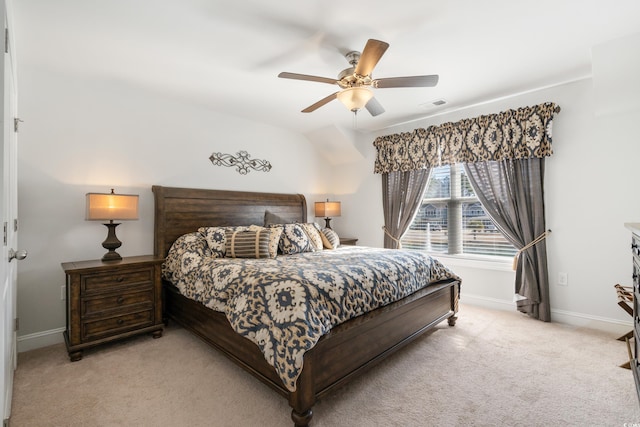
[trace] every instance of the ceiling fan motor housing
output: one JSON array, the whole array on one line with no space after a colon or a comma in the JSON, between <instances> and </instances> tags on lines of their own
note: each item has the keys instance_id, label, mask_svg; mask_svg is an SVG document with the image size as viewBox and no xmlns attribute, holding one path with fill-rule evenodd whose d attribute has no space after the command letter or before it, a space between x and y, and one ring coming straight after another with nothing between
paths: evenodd
<instances>
[{"instance_id":1,"label":"ceiling fan motor housing","mask_svg":"<svg viewBox=\"0 0 640 427\"><path fill-rule=\"evenodd\" d=\"M351 67L345 69L340 72L337 79L337 84L343 89L352 87L371 86L372 84L372 80L371 75L365 76L360 76L355 73L356 67L361 57L361 53L357 51L352 51L345 54L345 58L350 63Z\"/></svg>"}]
</instances>

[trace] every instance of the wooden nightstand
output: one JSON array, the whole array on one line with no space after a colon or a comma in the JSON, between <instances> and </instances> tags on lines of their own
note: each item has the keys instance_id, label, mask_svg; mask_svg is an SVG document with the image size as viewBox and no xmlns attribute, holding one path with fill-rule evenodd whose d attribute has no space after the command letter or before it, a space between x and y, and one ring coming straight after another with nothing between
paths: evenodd
<instances>
[{"instance_id":1,"label":"wooden nightstand","mask_svg":"<svg viewBox=\"0 0 640 427\"><path fill-rule=\"evenodd\" d=\"M122 260L105 262L96 260L61 263L66 275L67 317L64 337L71 362L81 360L83 349L138 334L152 332L155 339L161 337L163 332L162 305L161 266L164 259L151 256L124 257Z\"/></svg>"},{"instance_id":2,"label":"wooden nightstand","mask_svg":"<svg viewBox=\"0 0 640 427\"><path fill-rule=\"evenodd\" d=\"M343 245L356 245L356 244L358 240L357 238L349 237L340 237L340 244Z\"/></svg>"}]
</instances>

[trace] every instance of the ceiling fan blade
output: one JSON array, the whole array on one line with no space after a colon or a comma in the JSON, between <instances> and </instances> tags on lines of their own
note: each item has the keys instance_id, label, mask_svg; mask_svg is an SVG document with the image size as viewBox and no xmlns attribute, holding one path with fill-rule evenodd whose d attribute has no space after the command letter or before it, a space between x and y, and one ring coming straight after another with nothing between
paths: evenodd
<instances>
[{"instance_id":1,"label":"ceiling fan blade","mask_svg":"<svg viewBox=\"0 0 640 427\"><path fill-rule=\"evenodd\" d=\"M374 80L373 87L382 88L412 87L431 87L437 85L439 79L439 75L426 75L422 76L413 76L389 78L383 78Z\"/></svg>"},{"instance_id":2,"label":"ceiling fan blade","mask_svg":"<svg viewBox=\"0 0 640 427\"><path fill-rule=\"evenodd\" d=\"M309 75L293 73L285 72L281 72L277 77L283 78L301 80L318 82L332 84L336 84L338 80L329 78Z\"/></svg>"},{"instance_id":3,"label":"ceiling fan blade","mask_svg":"<svg viewBox=\"0 0 640 427\"><path fill-rule=\"evenodd\" d=\"M337 92L334 93L324 98L308 107L301 111L304 113L307 113L315 111L315 110L333 100L337 98Z\"/></svg>"},{"instance_id":4,"label":"ceiling fan blade","mask_svg":"<svg viewBox=\"0 0 640 427\"><path fill-rule=\"evenodd\" d=\"M362 76L366 76L370 75L376 65L389 46L389 44L385 42L373 39L369 39L362 53L355 69L355 73Z\"/></svg>"},{"instance_id":5,"label":"ceiling fan blade","mask_svg":"<svg viewBox=\"0 0 640 427\"><path fill-rule=\"evenodd\" d=\"M371 115L375 117L376 116L385 112L385 110L379 102L375 97L374 97L369 100L365 106L365 107Z\"/></svg>"}]
</instances>

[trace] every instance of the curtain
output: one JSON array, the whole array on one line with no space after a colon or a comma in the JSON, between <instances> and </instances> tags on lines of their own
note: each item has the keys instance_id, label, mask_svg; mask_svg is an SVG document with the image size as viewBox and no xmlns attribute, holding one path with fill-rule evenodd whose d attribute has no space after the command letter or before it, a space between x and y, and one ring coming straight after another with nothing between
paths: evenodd
<instances>
[{"instance_id":1,"label":"curtain","mask_svg":"<svg viewBox=\"0 0 640 427\"><path fill-rule=\"evenodd\" d=\"M385 221L385 247L398 247L399 239L409 226L418 206L424 187L418 186L413 193L409 188L409 173L455 163L464 164L481 203L498 228L513 245L522 250L516 268L515 290L518 310L545 321L550 321L549 292L546 255L543 181L544 169L544 158L552 155L552 129L553 115L561 110L552 102L540 104L419 129L409 132L378 137L373 143L377 150L373 173L383 174L383 198Z\"/></svg>"},{"instance_id":2,"label":"curtain","mask_svg":"<svg viewBox=\"0 0 640 427\"><path fill-rule=\"evenodd\" d=\"M422 197L427 185L430 174L430 169L419 169L404 172L400 171L395 171L382 174L382 185L384 218L385 224L383 228L385 232L384 237L384 248L401 248L400 239L412 222L418 209L421 205Z\"/></svg>"},{"instance_id":3,"label":"curtain","mask_svg":"<svg viewBox=\"0 0 640 427\"><path fill-rule=\"evenodd\" d=\"M454 163L472 163L510 159L542 158L552 155L551 137L553 116L559 109L552 102L534 106L505 111L497 114L481 116L456 122L416 129L414 131L377 137L373 144L376 148L376 157L374 165L374 173L387 173L393 171L407 171L427 168Z\"/></svg>"},{"instance_id":4,"label":"curtain","mask_svg":"<svg viewBox=\"0 0 640 427\"><path fill-rule=\"evenodd\" d=\"M465 164L467 175L483 207L496 226L510 243L521 250L546 232L543 183L544 177L544 158L531 158L529 159L512 159ZM517 309L531 317L545 321L550 321L549 289L545 239L541 240L520 253L516 270L515 290Z\"/></svg>"}]
</instances>

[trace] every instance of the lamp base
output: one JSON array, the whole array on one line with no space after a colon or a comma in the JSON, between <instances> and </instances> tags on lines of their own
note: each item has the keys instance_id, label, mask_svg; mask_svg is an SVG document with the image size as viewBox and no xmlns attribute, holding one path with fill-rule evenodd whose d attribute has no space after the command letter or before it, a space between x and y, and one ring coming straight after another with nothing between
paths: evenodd
<instances>
[{"instance_id":1,"label":"lamp base","mask_svg":"<svg viewBox=\"0 0 640 427\"><path fill-rule=\"evenodd\" d=\"M102 261L114 261L122 259L121 255L114 250L118 248L122 245L122 242L118 239L116 235L115 230L119 223L115 223L114 224L112 220L110 223L103 224L108 228L108 234L106 239L102 244L103 247L109 251L102 257Z\"/></svg>"},{"instance_id":2,"label":"lamp base","mask_svg":"<svg viewBox=\"0 0 640 427\"><path fill-rule=\"evenodd\" d=\"M325 228L331 229L330 224L331 218L327 217L326 219L325 217Z\"/></svg>"}]
</instances>

